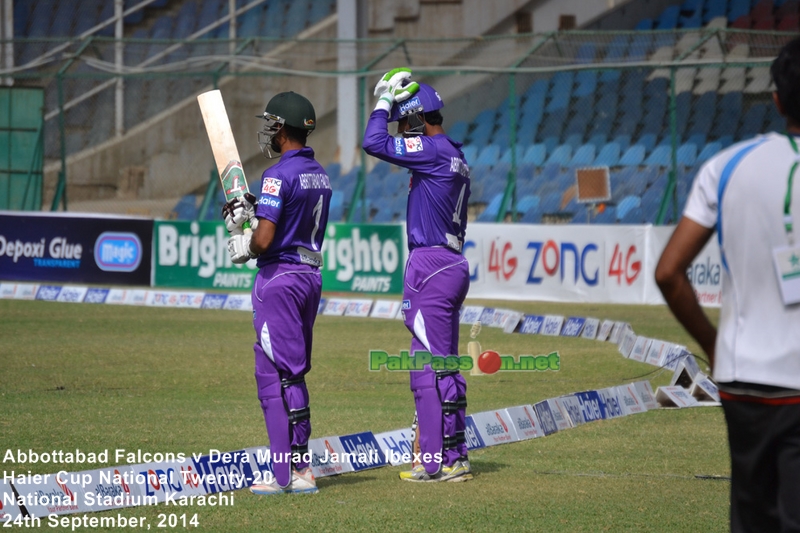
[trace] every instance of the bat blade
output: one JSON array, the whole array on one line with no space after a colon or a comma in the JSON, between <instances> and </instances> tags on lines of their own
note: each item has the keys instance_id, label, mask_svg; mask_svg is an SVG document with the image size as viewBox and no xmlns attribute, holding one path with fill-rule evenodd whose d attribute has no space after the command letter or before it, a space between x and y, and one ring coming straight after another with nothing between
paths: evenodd
<instances>
[{"instance_id":1,"label":"bat blade","mask_svg":"<svg viewBox=\"0 0 800 533\"><path fill-rule=\"evenodd\" d=\"M197 98L223 189L227 201L240 197L249 191L247 183L222 97L220 90L213 90L200 94Z\"/></svg>"}]
</instances>

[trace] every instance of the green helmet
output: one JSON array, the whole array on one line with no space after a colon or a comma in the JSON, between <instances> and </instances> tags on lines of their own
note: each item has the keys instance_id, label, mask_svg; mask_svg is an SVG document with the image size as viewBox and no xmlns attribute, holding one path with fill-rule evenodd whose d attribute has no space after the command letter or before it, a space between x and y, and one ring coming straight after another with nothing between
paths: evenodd
<instances>
[{"instance_id":1,"label":"green helmet","mask_svg":"<svg viewBox=\"0 0 800 533\"><path fill-rule=\"evenodd\" d=\"M262 130L258 132L259 138L259 144L265 157L272 159L280 153L277 144L273 143L273 139L280 129L285 125L305 131L309 134L316 128L316 117L314 108L310 101L302 95L290 91L277 94L269 101L263 114L256 117L263 118L266 122Z\"/></svg>"},{"instance_id":2,"label":"green helmet","mask_svg":"<svg viewBox=\"0 0 800 533\"><path fill-rule=\"evenodd\" d=\"M260 118L270 120L282 119L281 123L300 129L311 131L315 129L316 123L316 117L314 108L310 101L302 95L290 91L277 94L269 101L263 114Z\"/></svg>"}]
</instances>

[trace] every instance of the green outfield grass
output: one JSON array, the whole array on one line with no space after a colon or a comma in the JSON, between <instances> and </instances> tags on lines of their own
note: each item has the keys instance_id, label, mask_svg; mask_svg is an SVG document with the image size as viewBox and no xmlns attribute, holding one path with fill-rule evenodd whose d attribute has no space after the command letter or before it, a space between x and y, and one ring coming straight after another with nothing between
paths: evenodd
<instances>
[{"instance_id":1,"label":"green outfield grass","mask_svg":"<svg viewBox=\"0 0 800 533\"><path fill-rule=\"evenodd\" d=\"M238 490L233 507L141 507L119 511L125 516L146 516L155 530L158 513L197 513L201 531L621 531L710 532L727 530L729 481L703 477L730 475L724 419L720 408L665 410L591 423L543 438L482 449L470 454L476 479L468 483L414 484L399 481L395 467L319 479L319 494L263 498ZM100 451L121 448L154 452L208 453L211 448L225 451L268 444L253 378L253 334L250 313L0 300L0 405L0 452L11 449ZM395 429L409 426L414 411L406 373L368 372L368 350L381 349L395 354L408 346L410 337L400 321L326 317L317 319L312 370L307 380L311 398L313 437ZM479 339L483 347L505 354L545 354L557 349L561 357L561 371L505 373L468 377L469 413L524 404L572 392L649 378L654 388L668 383L672 373L622 358L615 345L596 341L510 334L484 327ZM488 302L493 305L541 314L578 315L629 321L638 334L685 344L696 354L700 351L664 307L520 302ZM57 471L52 465L4 464L2 469L46 473ZM469 326L461 327L461 352L466 354Z\"/></svg>"}]
</instances>

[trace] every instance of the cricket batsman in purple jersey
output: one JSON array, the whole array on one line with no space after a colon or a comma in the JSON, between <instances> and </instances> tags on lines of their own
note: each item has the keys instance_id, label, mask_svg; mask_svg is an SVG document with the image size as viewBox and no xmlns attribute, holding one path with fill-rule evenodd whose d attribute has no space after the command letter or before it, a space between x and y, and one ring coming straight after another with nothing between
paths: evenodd
<instances>
[{"instance_id":1,"label":"cricket batsman in purple jersey","mask_svg":"<svg viewBox=\"0 0 800 533\"><path fill-rule=\"evenodd\" d=\"M233 200L223 209L227 227L232 234L227 244L233 263L243 263L252 258L257 258L258 271L252 293L253 321L256 334L255 353L255 378L269 438L274 481L251 486L251 492L263 495L291 492L313 493L318 491L308 460L308 443L311 432L309 398L304 379L311 367L312 333L321 294L322 244L328 218L331 190L329 178L323 168L314 158L314 151L306 145L306 138L315 128L315 110L305 97L292 92L283 92L272 98L260 118L266 120L258 139L264 155L271 159L278 153L281 160L262 174L258 202L251 194L247 201ZM247 220L253 229L252 233L243 233L242 226Z\"/></svg>"},{"instance_id":2,"label":"cricket batsman in purple jersey","mask_svg":"<svg viewBox=\"0 0 800 533\"><path fill-rule=\"evenodd\" d=\"M467 221L467 207L470 194L469 169L459 143L449 138L444 132L440 110L444 104L436 91L428 85L410 81L410 69L394 69L386 74L376 86L375 95L381 97L369 118L362 146L368 154L412 171L407 211L407 232L409 255L404 278L404 322L412 335L411 352L425 351L441 356L458 355L459 311L469 289L468 264L462 253ZM417 482L464 481L472 478L465 439L466 383L458 371L433 370L427 364L425 370L410 372L410 384L417 410L421 464L400 474L400 479ZM398 138L388 134L388 122L398 121Z\"/></svg>"}]
</instances>

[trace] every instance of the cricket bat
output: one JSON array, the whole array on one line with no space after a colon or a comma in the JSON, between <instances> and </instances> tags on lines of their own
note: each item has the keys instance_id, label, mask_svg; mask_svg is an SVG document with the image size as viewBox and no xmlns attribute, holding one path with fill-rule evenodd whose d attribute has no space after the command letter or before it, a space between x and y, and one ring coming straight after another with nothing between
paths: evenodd
<instances>
[{"instance_id":1,"label":"cricket bat","mask_svg":"<svg viewBox=\"0 0 800 533\"><path fill-rule=\"evenodd\" d=\"M226 202L243 195L249 191L238 151L220 90L213 90L198 95L197 98L225 196ZM251 232L249 223L245 221L243 225L243 231L247 233Z\"/></svg>"}]
</instances>

